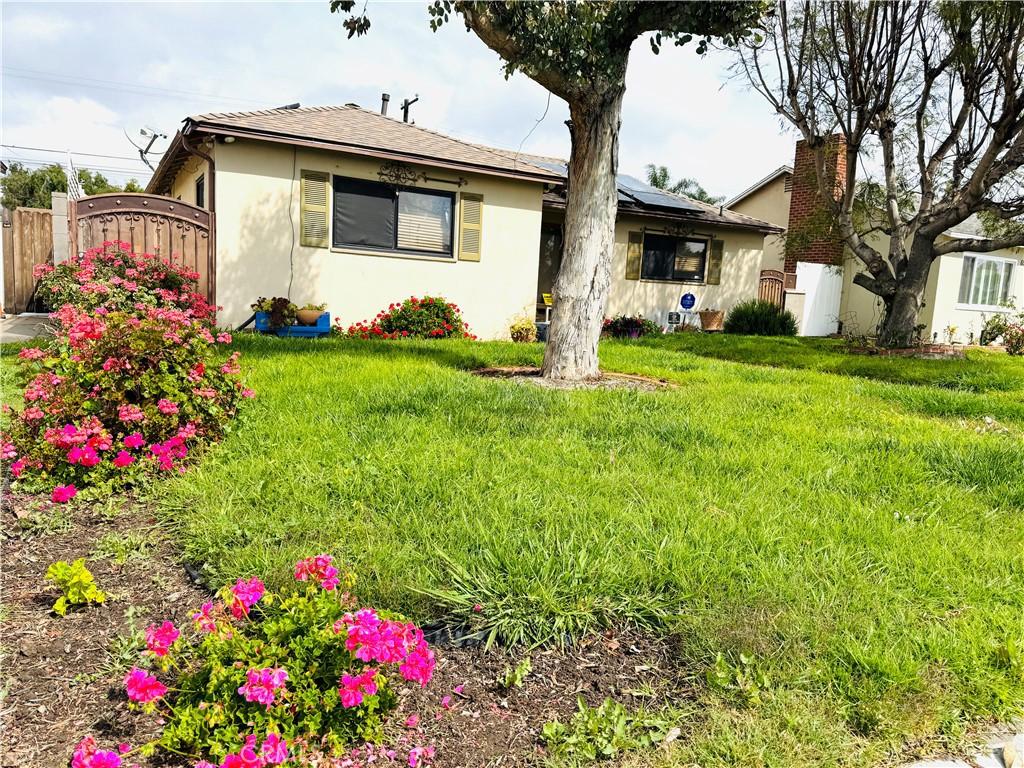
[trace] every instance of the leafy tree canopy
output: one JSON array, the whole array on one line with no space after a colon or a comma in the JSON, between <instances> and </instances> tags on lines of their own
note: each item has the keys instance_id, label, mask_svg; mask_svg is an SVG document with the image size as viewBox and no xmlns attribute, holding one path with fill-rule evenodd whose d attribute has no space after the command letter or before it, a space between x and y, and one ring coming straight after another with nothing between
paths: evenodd
<instances>
[{"instance_id":1,"label":"leafy tree canopy","mask_svg":"<svg viewBox=\"0 0 1024 768\"><path fill-rule=\"evenodd\" d=\"M681 194L686 196L715 206L723 201L725 197L712 195L694 178L685 177L673 182L668 168L663 165L659 166L650 163L646 167L648 183L655 187L677 194Z\"/></svg>"},{"instance_id":2,"label":"leafy tree canopy","mask_svg":"<svg viewBox=\"0 0 1024 768\"><path fill-rule=\"evenodd\" d=\"M19 207L51 208L51 192L67 192L67 184L64 170L58 163L35 169L30 169L21 163L15 162L10 165L7 175L0 177L0 188L2 195L0 202L5 208L12 209ZM77 174L85 194L91 195L115 192L141 192L145 189L134 179L130 179L123 187L112 183L100 173L86 169L78 169Z\"/></svg>"}]
</instances>

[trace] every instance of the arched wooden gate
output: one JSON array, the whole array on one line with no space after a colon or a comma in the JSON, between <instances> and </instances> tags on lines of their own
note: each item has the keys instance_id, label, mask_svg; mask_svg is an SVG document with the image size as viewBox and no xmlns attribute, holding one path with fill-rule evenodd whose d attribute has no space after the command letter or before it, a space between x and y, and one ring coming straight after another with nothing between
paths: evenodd
<instances>
[{"instance_id":1,"label":"arched wooden gate","mask_svg":"<svg viewBox=\"0 0 1024 768\"><path fill-rule=\"evenodd\" d=\"M784 290L785 276L782 271L766 269L761 271L759 281L759 299L771 302L777 306L782 307L784 304Z\"/></svg>"},{"instance_id":2,"label":"arched wooden gate","mask_svg":"<svg viewBox=\"0 0 1024 768\"><path fill-rule=\"evenodd\" d=\"M215 295L215 242L214 216L211 212L169 197L132 193L114 193L87 197L69 203L69 229L72 253L80 253L109 241L130 242L133 252L157 254L194 271L199 274L199 289L212 303Z\"/></svg>"}]
</instances>

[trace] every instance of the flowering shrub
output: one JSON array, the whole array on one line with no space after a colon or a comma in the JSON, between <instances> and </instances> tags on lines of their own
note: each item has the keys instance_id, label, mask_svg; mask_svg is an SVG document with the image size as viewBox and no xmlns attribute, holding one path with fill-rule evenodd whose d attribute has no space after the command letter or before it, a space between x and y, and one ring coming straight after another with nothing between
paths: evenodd
<instances>
[{"instance_id":1,"label":"flowering shrub","mask_svg":"<svg viewBox=\"0 0 1024 768\"><path fill-rule=\"evenodd\" d=\"M625 315L620 315L613 318L605 318L603 322L602 334L616 338L636 338L647 335L660 335L664 330L656 323L639 315L633 317Z\"/></svg>"},{"instance_id":2,"label":"flowering shrub","mask_svg":"<svg viewBox=\"0 0 1024 768\"><path fill-rule=\"evenodd\" d=\"M240 579L194 613L192 628L179 628L166 621L146 629L146 665L133 667L123 680L130 704L164 720L161 736L139 749L148 753L160 750L194 757L196 768L253 768L284 764L337 764L322 759L343 757L355 741L374 741L380 739L384 718L398 703L392 681L398 678L425 686L431 678L435 659L419 628L410 622L366 608L355 611L351 574L340 575L327 554L301 560L295 567L296 586L277 593L268 592L258 578ZM98 752L95 740L87 736L76 750ZM409 752L408 765L416 765L426 748L416 747ZM84 759L83 768L107 763L91 763Z\"/></svg>"},{"instance_id":3,"label":"flowering shrub","mask_svg":"<svg viewBox=\"0 0 1024 768\"><path fill-rule=\"evenodd\" d=\"M83 311L136 311L140 305L181 310L194 318L213 323L214 309L197 290L198 274L183 267L148 254L134 254L130 243L109 242L55 266L42 264L35 267L35 277L39 280L38 293L52 307L73 306Z\"/></svg>"},{"instance_id":4,"label":"flowering shrub","mask_svg":"<svg viewBox=\"0 0 1024 768\"><path fill-rule=\"evenodd\" d=\"M1009 355L1024 355L1024 314L1021 314L1014 320L1008 322L1003 333L1003 342Z\"/></svg>"},{"instance_id":5,"label":"flowering shrub","mask_svg":"<svg viewBox=\"0 0 1024 768\"><path fill-rule=\"evenodd\" d=\"M456 337L476 339L463 319L459 307L443 298L427 296L423 298L411 297L399 304L392 303L370 322L358 322L345 329L338 322L337 331L349 337L365 339L374 338L394 339L410 337L419 338L443 338Z\"/></svg>"},{"instance_id":6,"label":"flowering shrub","mask_svg":"<svg viewBox=\"0 0 1024 768\"><path fill-rule=\"evenodd\" d=\"M10 415L0 451L12 474L31 490L52 488L51 500L61 504L74 498L80 488L94 485L110 490L136 482L146 473L180 470L182 461L197 444L220 437L242 398L252 394L236 379L240 371L236 353L221 363L215 358L214 343L230 343L230 334L213 334L211 309L195 291L195 277L149 256L137 256L112 245L50 269L40 286L61 298L77 298L78 304L66 303L50 316L55 322L55 338L46 349L27 348L18 353L26 381L23 409ZM99 289L116 278L119 282L108 292ZM71 284L80 286L76 295Z\"/></svg>"}]
</instances>

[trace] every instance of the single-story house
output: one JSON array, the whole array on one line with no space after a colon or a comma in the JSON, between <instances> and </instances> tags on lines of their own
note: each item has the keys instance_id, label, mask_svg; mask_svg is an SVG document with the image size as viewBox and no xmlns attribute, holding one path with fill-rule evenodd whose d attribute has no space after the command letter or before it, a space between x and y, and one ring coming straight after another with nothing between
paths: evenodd
<instances>
[{"instance_id":1,"label":"single-story house","mask_svg":"<svg viewBox=\"0 0 1024 768\"><path fill-rule=\"evenodd\" d=\"M225 325L244 323L257 296L289 295L295 303L323 303L344 323L370 318L390 303L414 295L442 295L458 304L474 331L483 338L505 338L515 317L544 315L543 297L550 292L560 259L566 175L565 162L477 145L350 104L336 107L294 107L248 112L207 114L187 118L167 150L147 189L215 212L214 297ZM619 178L620 197L609 314L639 313L664 324L684 293L694 293L700 307L727 308L757 294L764 238L780 227L751 217L661 191L626 176Z\"/></svg>"},{"instance_id":2,"label":"single-story house","mask_svg":"<svg viewBox=\"0 0 1024 768\"><path fill-rule=\"evenodd\" d=\"M1024 297L1024 248L1011 248L985 253L950 253L937 258L932 264L925 292L924 307L920 316L925 340L966 342L976 341L986 319L996 313L1009 313L1011 302L1019 308ZM765 237L764 265L784 272L788 279L786 301L804 315L800 319L805 328L873 336L883 320L883 302L878 296L853 283L854 276L867 268L838 241L816 241L796 254L785 254L785 232ZM781 166L726 203L727 208L776 224L787 231L811 214L818 204L811 155L802 141L798 143L793 164ZM985 238L973 217L947 233L944 237ZM882 253L889 251L886 235L874 235L868 242ZM840 164L832 170L839 184L845 171ZM808 300L809 292L820 294L817 302Z\"/></svg>"}]
</instances>

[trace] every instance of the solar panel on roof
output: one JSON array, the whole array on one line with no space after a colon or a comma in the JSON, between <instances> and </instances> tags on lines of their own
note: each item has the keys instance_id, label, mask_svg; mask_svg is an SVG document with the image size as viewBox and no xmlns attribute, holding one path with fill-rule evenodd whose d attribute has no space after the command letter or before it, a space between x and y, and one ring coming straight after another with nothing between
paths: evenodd
<instances>
[{"instance_id":1,"label":"solar panel on roof","mask_svg":"<svg viewBox=\"0 0 1024 768\"><path fill-rule=\"evenodd\" d=\"M701 207L684 199L661 190L628 175L620 174L617 178L617 186L628 195L643 204L680 210L699 211L703 210Z\"/></svg>"}]
</instances>

